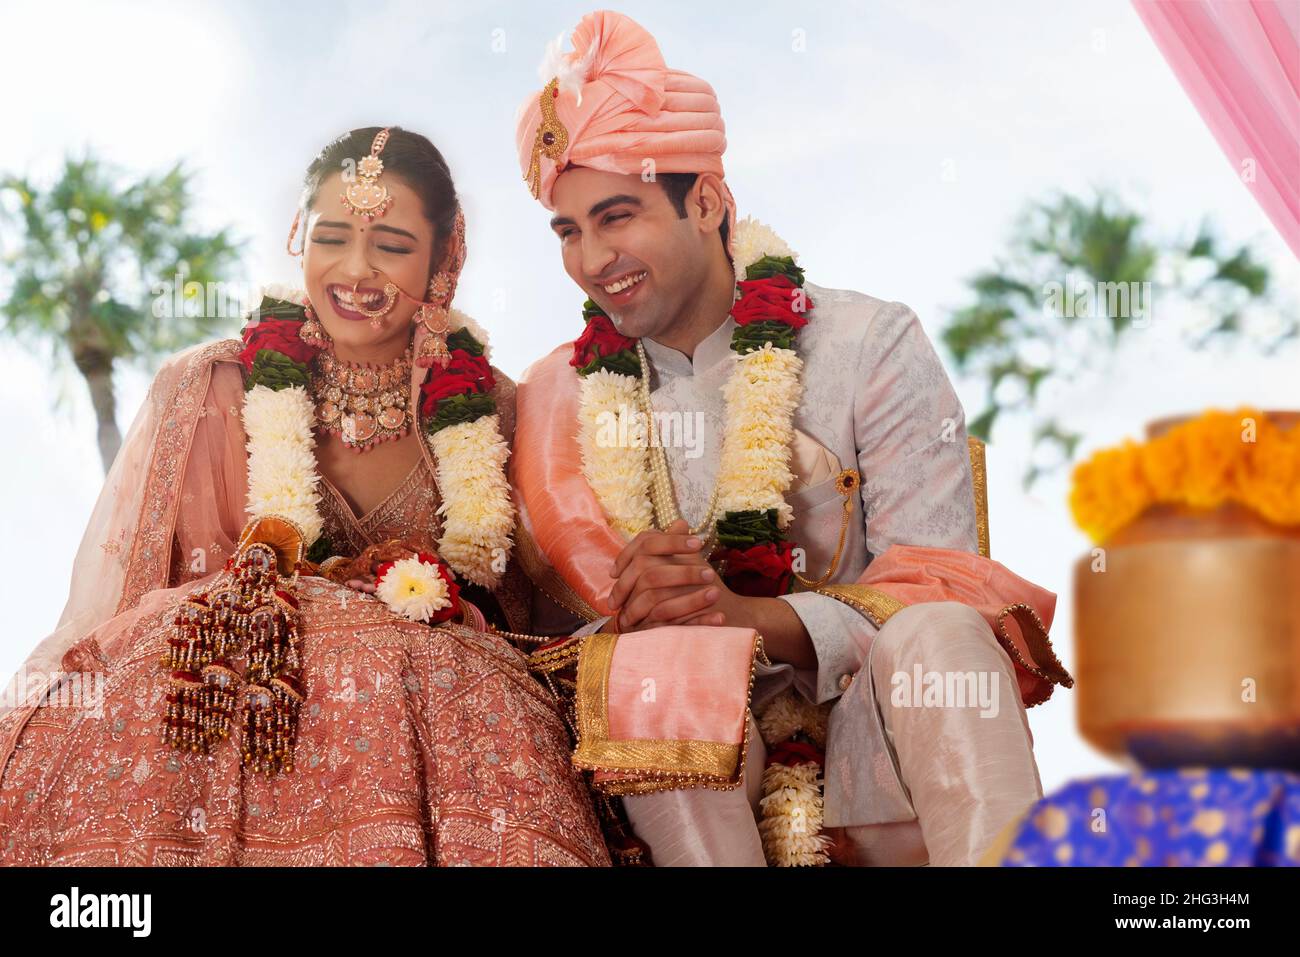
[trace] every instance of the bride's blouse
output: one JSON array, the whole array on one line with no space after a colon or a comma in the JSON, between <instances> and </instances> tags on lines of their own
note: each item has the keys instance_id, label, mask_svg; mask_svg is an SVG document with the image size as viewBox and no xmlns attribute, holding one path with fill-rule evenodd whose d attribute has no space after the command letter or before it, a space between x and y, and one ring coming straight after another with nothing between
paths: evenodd
<instances>
[{"instance_id":1,"label":"bride's blouse","mask_svg":"<svg viewBox=\"0 0 1300 957\"><path fill-rule=\"evenodd\" d=\"M237 341L232 341L229 356L215 362L188 458L172 548L168 585L175 588L219 569L229 556L246 519L246 437L238 404L243 398L242 370L235 358ZM363 515L357 515L339 490L323 475L320 486L323 533L332 554L354 557L371 545L398 538L423 550L436 551L443 524L437 510L442 502L430 456L422 455L382 502ZM517 568L511 568L495 595L514 630L525 630L531 597L527 582ZM515 383L494 367L496 401L504 438L513 442ZM215 468L214 463L239 463L238 468Z\"/></svg>"}]
</instances>

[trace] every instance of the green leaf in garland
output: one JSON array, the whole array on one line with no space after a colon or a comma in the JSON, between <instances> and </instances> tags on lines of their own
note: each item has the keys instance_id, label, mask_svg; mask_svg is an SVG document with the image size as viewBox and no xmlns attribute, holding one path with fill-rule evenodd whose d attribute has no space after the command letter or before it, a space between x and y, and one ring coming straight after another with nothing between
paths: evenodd
<instances>
[{"instance_id":1,"label":"green leaf in garland","mask_svg":"<svg viewBox=\"0 0 1300 957\"><path fill-rule=\"evenodd\" d=\"M305 558L312 563L318 565L335 554L332 545L328 538L322 535L310 547L307 551Z\"/></svg>"},{"instance_id":2,"label":"green leaf in garland","mask_svg":"<svg viewBox=\"0 0 1300 957\"><path fill-rule=\"evenodd\" d=\"M785 275L797 286L803 287L804 282L804 270L796 264L791 256L777 257L765 256L746 268L746 280L768 279L776 275Z\"/></svg>"},{"instance_id":3,"label":"green leaf in garland","mask_svg":"<svg viewBox=\"0 0 1300 957\"><path fill-rule=\"evenodd\" d=\"M446 339L446 344L449 351L461 349L473 356L478 357L484 355L484 346L471 334L467 328L462 328L449 334Z\"/></svg>"},{"instance_id":4,"label":"green leaf in garland","mask_svg":"<svg viewBox=\"0 0 1300 957\"><path fill-rule=\"evenodd\" d=\"M264 296L254 313L261 319L305 321L305 307L301 304L268 296Z\"/></svg>"},{"instance_id":5,"label":"green leaf in garland","mask_svg":"<svg viewBox=\"0 0 1300 957\"><path fill-rule=\"evenodd\" d=\"M717 522L718 543L725 547L745 549L761 543L774 543L784 540L777 523L777 509L729 511Z\"/></svg>"},{"instance_id":6,"label":"green leaf in garland","mask_svg":"<svg viewBox=\"0 0 1300 957\"><path fill-rule=\"evenodd\" d=\"M798 330L787 324L774 320L764 320L737 327L733 332L731 346L732 350L742 355L762 348L764 344L771 342L774 348L793 349Z\"/></svg>"},{"instance_id":7,"label":"green leaf in garland","mask_svg":"<svg viewBox=\"0 0 1300 957\"><path fill-rule=\"evenodd\" d=\"M450 396L439 401L435 414L426 421L426 429L431 435L451 425L474 421L483 416L491 414L496 411L495 399L491 393L472 393Z\"/></svg>"},{"instance_id":8,"label":"green leaf in garland","mask_svg":"<svg viewBox=\"0 0 1300 957\"><path fill-rule=\"evenodd\" d=\"M298 363L281 353L268 349L260 349L254 356L252 368L246 379L245 387L247 391L258 385L266 386L274 391L278 391L295 386L306 387L309 379L309 371L306 365Z\"/></svg>"},{"instance_id":9,"label":"green leaf in garland","mask_svg":"<svg viewBox=\"0 0 1300 957\"><path fill-rule=\"evenodd\" d=\"M624 374L639 378L641 374L640 362L635 352L628 349L624 349L606 356L600 356L578 369L579 375L584 377L600 369L606 369L611 372Z\"/></svg>"},{"instance_id":10,"label":"green leaf in garland","mask_svg":"<svg viewBox=\"0 0 1300 957\"><path fill-rule=\"evenodd\" d=\"M588 322L595 316L604 316L608 318L606 314L595 301L589 298L583 303L582 312L584 324Z\"/></svg>"}]
</instances>

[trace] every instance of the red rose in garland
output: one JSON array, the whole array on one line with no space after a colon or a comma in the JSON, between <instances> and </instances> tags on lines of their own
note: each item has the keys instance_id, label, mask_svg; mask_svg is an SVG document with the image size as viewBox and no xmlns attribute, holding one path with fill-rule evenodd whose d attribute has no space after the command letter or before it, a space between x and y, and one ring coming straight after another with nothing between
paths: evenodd
<instances>
[{"instance_id":1,"label":"red rose in garland","mask_svg":"<svg viewBox=\"0 0 1300 957\"><path fill-rule=\"evenodd\" d=\"M793 543L788 540L774 543L760 543L745 549L728 548L720 549L716 557L726 561L725 582L736 594L752 597L775 597L788 593L793 575Z\"/></svg>"},{"instance_id":2,"label":"red rose in garland","mask_svg":"<svg viewBox=\"0 0 1300 957\"><path fill-rule=\"evenodd\" d=\"M793 740L788 740L769 748L767 761L768 765L777 764L792 766L805 763L814 763L820 766L824 764L825 759L824 752L814 744L809 742Z\"/></svg>"},{"instance_id":3,"label":"red rose in garland","mask_svg":"<svg viewBox=\"0 0 1300 957\"><path fill-rule=\"evenodd\" d=\"M607 357L626 350L635 350L636 341L619 333L609 318L601 313L591 318L582 334L574 341L574 353L569 364L580 369L600 358Z\"/></svg>"},{"instance_id":4,"label":"red rose in garland","mask_svg":"<svg viewBox=\"0 0 1300 957\"><path fill-rule=\"evenodd\" d=\"M439 370L435 367L428 379L421 387L421 412L426 417L434 415L441 400L458 395L491 392L495 386L495 380L489 363L483 355L476 356L463 349L453 349L451 353L451 360L445 369Z\"/></svg>"},{"instance_id":5,"label":"red rose in garland","mask_svg":"<svg viewBox=\"0 0 1300 957\"><path fill-rule=\"evenodd\" d=\"M743 280L737 284L741 292L741 297L732 308L731 315L740 327L763 321L776 321L796 329L808 324L807 312L813 308L812 300L786 275L776 275L769 278L753 280Z\"/></svg>"},{"instance_id":6,"label":"red rose in garland","mask_svg":"<svg viewBox=\"0 0 1300 957\"><path fill-rule=\"evenodd\" d=\"M263 319L256 323L246 326L241 335L246 347L239 353L239 359L247 371L252 371L255 357L258 351L265 349L282 354L294 362L305 365L317 354L319 348L303 341L298 335L303 323L294 320L280 319Z\"/></svg>"}]
</instances>

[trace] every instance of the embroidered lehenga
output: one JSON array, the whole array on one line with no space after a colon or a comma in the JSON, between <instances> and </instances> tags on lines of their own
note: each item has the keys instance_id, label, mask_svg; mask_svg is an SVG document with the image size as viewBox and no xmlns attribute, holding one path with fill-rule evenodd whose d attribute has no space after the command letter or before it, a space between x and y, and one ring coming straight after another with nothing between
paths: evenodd
<instances>
[{"instance_id":1,"label":"embroidered lehenga","mask_svg":"<svg viewBox=\"0 0 1300 957\"><path fill-rule=\"evenodd\" d=\"M379 600L318 576L302 576L296 584L305 696L298 714L292 770L267 776L243 767L236 736L205 754L172 749L160 735L169 676L159 663L174 632L178 603L221 570L245 526L247 439L240 416L244 391L238 339L194 347L165 363L111 471L76 560L71 596L57 631L38 647L11 688L0 723L0 862L8 864L145 865L298 865L351 864L604 865L609 861L583 780L570 764L570 743L550 693L529 675L522 655L498 634L458 623L429 626L398 616ZM352 554L389 538L438 540L440 496L430 451L422 442L423 456L383 503L360 517L327 481L322 484L324 533L338 552ZM503 622L523 631L527 592L510 571L494 596ZM62 697L71 675L103 675L98 694L68 706ZM502 375L495 386L504 436L510 440L514 386Z\"/></svg>"}]
</instances>

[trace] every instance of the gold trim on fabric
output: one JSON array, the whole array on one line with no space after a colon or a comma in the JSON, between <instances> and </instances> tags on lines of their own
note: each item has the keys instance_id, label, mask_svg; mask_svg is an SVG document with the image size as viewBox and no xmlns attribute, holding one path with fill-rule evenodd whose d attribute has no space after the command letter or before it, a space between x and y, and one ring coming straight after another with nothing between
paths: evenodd
<instances>
[{"instance_id":1,"label":"gold trim on fabric","mask_svg":"<svg viewBox=\"0 0 1300 957\"><path fill-rule=\"evenodd\" d=\"M972 473L972 479L977 522L978 544L979 554L986 559L990 557L990 540L985 443L976 437L968 437L968 449Z\"/></svg>"},{"instance_id":2,"label":"gold trim on fabric","mask_svg":"<svg viewBox=\"0 0 1300 957\"><path fill-rule=\"evenodd\" d=\"M1045 692L1025 700L1025 707L1031 707L1047 700L1052 692L1051 684L1059 684L1066 688L1074 687L1074 680L1056 656L1046 629L1036 611L1029 604L1017 603L1005 607L1000 611L997 620L997 635L999 642L1013 660L1031 674L1050 683ZM1026 660L1007 633L1005 620L1008 615L1014 618L1020 626L1022 635L1034 659L1045 662L1042 666L1036 666Z\"/></svg>"},{"instance_id":3,"label":"gold trim on fabric","mask_svg":"<svg viewBox=\"0 0 1300 957\"><path fill-rule=\"evenodd\" d=\"M906 607L905 603L871 586L851 583L822 586L814 590L815 593L825 595L841 601L868 615L874 624L878 627L882 626L892 615Z\"/></svg>"},{"instance_id":4,"label":"gold trim on fabric","mask_svg":"<svg viewBox=\"0 0 1300 957\"><path fill-rule=\"evenodd\" d=\"M134 607L147 591L166 587L179 501L185 477L184 473L198 420L197 409L205 402L213 366L218 361L235 358L243 345L240 339L223 339L195 347L164 401L151 390L145 403L156 403L158 417L145 477L146 491L142 497L116 615Z\"/></svg>"},{"instance_id":5,"label":"gold trim on fabric","mask_svg":"<svg viewBox=\"0 0 1300 957\"><path fill-rule=\"evenodd\" d=\"M571 637L553 646L536 650L527 657L527 666L530 671L545 674L561 670L576 662L585 639L581 637Z\"/></svg>"},{"instance_id":6,"label":"gold trim on fabric","mask_svg":"<svg viewBox=\"0 0 1300 957\"><path fill-rule=\"evenodd\" d=\"M619 774L616 780L593 783L595 789L609 795L641 794L678 788L701 787L727 791L739 785L748 752L751 717L750 705L758 660L764 656L762 635L755 634L746 702L743 738L739 745L697 740L639 739L610 741L608 719L608 685L613 656L619 634L599 633L581 639L575 695L578 741L573 757L574 765L585 770Z\"/></svg>"},{"instance_id":7,"label":"gold trim on fabric","mask_svg":"<svg viewBox=\"0 0 1300 957\"><path fill-rule=\"evenodd\" d=\"M552 565L546 562L531 535L520 520L516 526L514 557L532 583L558 605L587 622L591 622L602 616L568 585Z\"/></svg>"}]
</instances>

